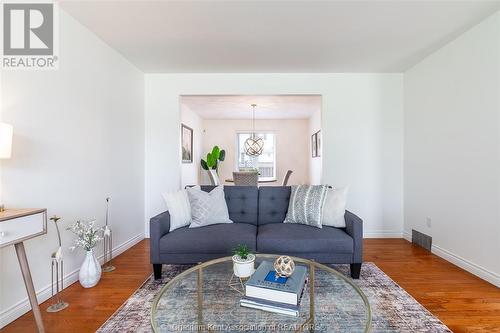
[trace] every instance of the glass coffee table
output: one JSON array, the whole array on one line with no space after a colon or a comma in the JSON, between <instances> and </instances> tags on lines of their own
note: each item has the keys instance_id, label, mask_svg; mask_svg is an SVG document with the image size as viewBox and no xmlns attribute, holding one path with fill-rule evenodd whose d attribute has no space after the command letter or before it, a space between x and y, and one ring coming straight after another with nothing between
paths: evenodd
<instances>
[{"instance_id":1,"label":"glass coffee table","mask_svg":"<svg viewBox=\"0 0 500 333\"><path fill-rule=\"evenodd\" d=\"M238 285L234 283L231 256L205 262L188 269L175 277L164 286L153 301L151 321L154 332L178 332L182 331L223 332L296 332L305 331L328 332L369 332L371 328L371 308L366 296L350 279L330 267L305 259L292 257L296 264L306 266L309 276L300 307L300 316L294 317L242 307L238 304L242 296L238 289ZM255 267L264 260L274 261L279 255L257 254Z\"/></svg>"}]
</instances>

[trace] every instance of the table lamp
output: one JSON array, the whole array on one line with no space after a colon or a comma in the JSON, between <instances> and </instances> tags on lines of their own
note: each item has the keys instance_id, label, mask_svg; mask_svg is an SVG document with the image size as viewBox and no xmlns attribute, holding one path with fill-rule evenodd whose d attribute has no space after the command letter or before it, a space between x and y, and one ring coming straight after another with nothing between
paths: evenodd
<instances>
[{"instance_id":1,"label":"table lamp","mask_svg":"<svg viewBox=\"0 0 500 333\"><path fill-rule=\"evenodd\" d=\"M11 157L12 145L13 128L12 125L0 122L0 159L8 159ZM4 211L4 205L3 205L0 200L0 212Z\"/></svg>"}]
</instances>

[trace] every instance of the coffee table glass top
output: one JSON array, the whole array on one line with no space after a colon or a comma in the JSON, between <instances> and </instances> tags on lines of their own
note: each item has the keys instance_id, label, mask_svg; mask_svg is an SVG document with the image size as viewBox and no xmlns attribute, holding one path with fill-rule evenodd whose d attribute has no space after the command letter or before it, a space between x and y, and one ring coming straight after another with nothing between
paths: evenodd
<instances>
[{"instance_id":1,"label":"coffee table glass top","mask_svg":"<svg viewBox=\"0 0 500 333\"><path fill-rule=\"evenodd\" d=\"M244 296L237 291L243 292L237 278L231 279L233 270L231 257L225 257L203 263L189 269L176 276L164 286L154 300L152 310L151 321L154 332L206 331L221 332L264 332L268 331L283 332L308 331L325 332L369 332L371 327L371 310L367 298L351 279L331 268L306 259L292 257L297 265L305 265L308 269L308 282L301 301L299 317L294 317L241 307L238 301ZM263 260L275 261L278 255L257 254L255 268ZM232 287L229 286L231 280Z\"/></svg>"}]
</instances>

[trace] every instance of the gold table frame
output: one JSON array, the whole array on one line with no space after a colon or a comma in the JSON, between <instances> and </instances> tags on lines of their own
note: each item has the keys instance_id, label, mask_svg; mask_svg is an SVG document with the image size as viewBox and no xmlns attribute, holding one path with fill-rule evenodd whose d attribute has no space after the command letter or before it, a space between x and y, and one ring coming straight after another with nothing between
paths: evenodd
<instances>
[{"instance_id":1,"label":"gold table frame","mask_svg":"<svg viewBox=\"0 0 500 333\"><path fill-rule=\"evenodd\" d=\"M319 268L333 274L346 282L356 291L363 301L367 310L367 319L363 333L370 332L371 328L372 316L371 307L366 296L357 285L353 283L351 279L345 276L334 269L325 265L316 262L312 260L295 257L290 257L297 263L306 264L309 268L309 277L308 284L310 301L309 318L303 323L299 327L295 332L302 332L305 328L310 327L311 332L314 325L315 310L314 307L315 273L315 269ZM156 323L156 318L158 302L169 287L186 276L197 271L197 302L198 308L197 319L198 323L197 327L197 331L202 331L212 332L203 326L203 269L208 266L231 261L232 257L228 256L201 263L184 271L173 278L166 284L154 298L151 313L151 323L154 333L160 333ZM256 254L256 258L267 259L273 259L279 256L275 254Z\"/></svg>"}]
</instances>

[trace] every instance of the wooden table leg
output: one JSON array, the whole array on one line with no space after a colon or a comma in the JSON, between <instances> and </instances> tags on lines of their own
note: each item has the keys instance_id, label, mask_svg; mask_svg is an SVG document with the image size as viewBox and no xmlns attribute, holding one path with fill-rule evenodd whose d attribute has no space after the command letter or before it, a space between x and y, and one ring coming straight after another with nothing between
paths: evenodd
<instances>
[{"instance_id":1,"label":"wooden table leg","mask_svg":"<svg viewBox=\"0 0 500 333\"><path fill-rule=\"evenodd\" d=\"M37 300L36 295L29 267L25 251L23 242L14 244L19 263L28 295L31 306L39 333L45 333L42 317Z\"/></svg>"}]
</instances>

